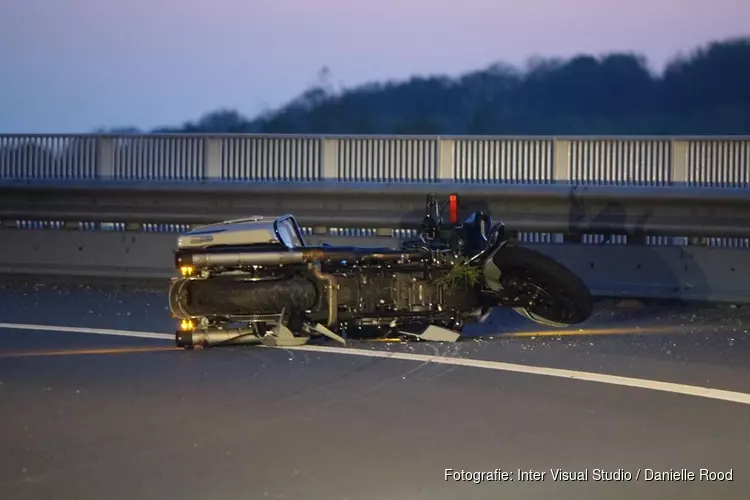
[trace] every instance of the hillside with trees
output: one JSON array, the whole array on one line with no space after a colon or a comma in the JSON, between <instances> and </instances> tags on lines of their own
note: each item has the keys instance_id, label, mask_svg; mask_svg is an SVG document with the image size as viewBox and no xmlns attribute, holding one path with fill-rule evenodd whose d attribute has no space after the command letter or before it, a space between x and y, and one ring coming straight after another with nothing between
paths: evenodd
<instances>
[{"instance_id":1,"label":"hillside with trees","mask_svg":"<svg viewBox=\"0 0 750 500\"><path fill-rule=\"evenodd\" d=\"M581 55L567 59L537 59L522 70L499 63L483 69L455 77L442 76L414 77L407 81L375 83L335 92L324 82L309 89L283 107L255 118L248 118L233 110L221 110L210 112L195 122L157 129L151 132L227 132L363 134L517 134L524 135L547 134L569 135L586 134L750 134L750 41L750 37L714 42L672 59L660 75L649 72L646 59L636 54L614 53L599 57Z\"/></svg>"}]
</instances>

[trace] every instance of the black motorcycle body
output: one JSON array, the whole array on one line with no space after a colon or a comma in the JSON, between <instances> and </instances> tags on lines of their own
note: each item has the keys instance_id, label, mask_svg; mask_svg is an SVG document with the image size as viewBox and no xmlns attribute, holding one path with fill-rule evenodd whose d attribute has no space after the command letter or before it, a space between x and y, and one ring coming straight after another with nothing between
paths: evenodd
<instances>
[{"instance_id":1,"label":"black motorcycle body","mask_svg":"<svg viewBox=\"0 0 750 500\"><path fill-rule=\"evenodd\" d=\"M438 202L429 194L418 239L402 242L396 247L308 246L293 215L274 218L257 217L203 226L181 236L174 260L183 277L173 279L169 300L172 315L182 321L176 343L185 347L223 343L268 343L298 345L319 334L345 342L346 338L377 338L398 336L455 341L466 324L484 320L495 307L508 307L534 322L560 327L581 323L592 315L593 298L585 283L565 266L543 253L521 246L507 235L503 222L493 223L491 216L478 210L459 223L457 194L449 199L450 222L444 224ZM455 332L455 337L434 334L439 331Z\"/></svg>"}]
</instances>

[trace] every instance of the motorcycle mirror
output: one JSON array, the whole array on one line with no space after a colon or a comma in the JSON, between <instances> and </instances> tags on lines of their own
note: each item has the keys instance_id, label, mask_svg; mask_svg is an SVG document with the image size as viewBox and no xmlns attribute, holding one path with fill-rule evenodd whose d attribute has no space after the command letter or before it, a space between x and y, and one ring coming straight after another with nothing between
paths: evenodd
<instances>
[{"instance_id":1,"label":"motorcycle mirror","mask_svg":"<svg viewBox=\"0 0 750 500\"><path fill-rule=\"evenodd\" d=\"M459 221L459 199L458 194L454 193L449 196L449 216L450 224L456 225Z\"/></svg>"}]
</instances>

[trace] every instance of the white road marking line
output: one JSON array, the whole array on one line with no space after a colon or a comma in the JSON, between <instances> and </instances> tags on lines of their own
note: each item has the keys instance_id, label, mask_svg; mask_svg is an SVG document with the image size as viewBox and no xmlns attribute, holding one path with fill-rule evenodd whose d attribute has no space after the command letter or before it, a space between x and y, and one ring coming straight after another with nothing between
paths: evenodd
<instances>
[{"instance_id":1,"label":"white road marking line","mask_svg":"<svg viewBox=\"0 0 750 500\"><path fill-rule=\"evenodd\" d=\"M274 348L270 349L280 349L339 354L434 363L441 364L547 376L575 380L646 389L672 393L720 400L750 405L750 394L698 386L588 372L509 363L469 358L458 358L424 354L382 351L340 347L312 346L305 346ZM0 328L82 333L156 339L174 340L174 335L149 332L122 330L10 323L0 323Z\"/></svg>"},{"instance_id":2,"label":"white road marking line","mask_svg":"<svg viewBox=\"0 0 750 500\"><path fill-rule=\"evenodd\" d=\"M603 383L613 385L625 386L728 401L750 405L750 393L737 392L697 386L597 373L509 363L469 358L461 358L437 356L422 354L378 351L350 348L315 346L293 346L285 349L327 353L333 353L415 361L476 368L549 376L560 378Z\"/></svg>"},{"instance_id":3,"label":"white road marking line","mask_svg":"<svg viewBox=\"0 0 750 500\"><path fill-rule=\"evenodd\" d=\"M14 329L63 332L78 333L82 333L128 337L155 339L172 340L176 339L174 335L158 333L125 330L77 327L72 327L49 325L23 324L8 323L0 323L0 328L7 329Z\"/></svg>"}]
</instances>

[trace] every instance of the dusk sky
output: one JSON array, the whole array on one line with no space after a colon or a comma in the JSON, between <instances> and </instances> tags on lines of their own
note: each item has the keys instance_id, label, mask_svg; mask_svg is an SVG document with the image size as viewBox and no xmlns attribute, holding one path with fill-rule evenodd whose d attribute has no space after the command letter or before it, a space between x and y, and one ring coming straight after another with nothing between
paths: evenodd
<instances>
[{"instance_id":1,"label":"dusk sky","mask_svg":"<svg viewBox=\"0 0 750 500\"><path fill-rule=\"evenodd\" d=\"M320 67L329 66L334 84L348 86L374 81L440 73L453 76L500 62L521 66L532 56L568 56L583 52L596 55L612 51L637 52L647 57L656 72L671 56L714 40L750 34L750 0L265 0L0 0L0 133L89 132L98 127L136 126L144 130L163 125L177 125L219 108L233 108L249 116L285 103L314 82Z\"/></svg>"}]
</instances>

